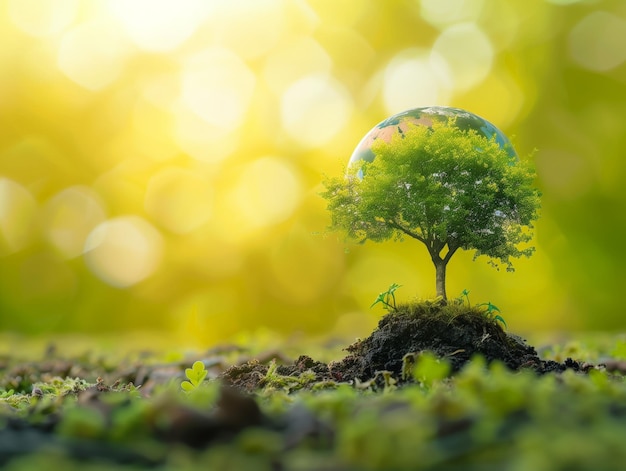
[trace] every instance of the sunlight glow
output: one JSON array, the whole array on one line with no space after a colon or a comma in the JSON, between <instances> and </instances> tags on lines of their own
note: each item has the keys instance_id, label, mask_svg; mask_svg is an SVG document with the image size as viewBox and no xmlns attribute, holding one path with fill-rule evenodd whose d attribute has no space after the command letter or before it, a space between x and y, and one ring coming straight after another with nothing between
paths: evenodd
<instances>
[{"instance_id":1,"label":"sunlight glow","mask_svg":"<svg viewBox=\"0 0 626 471\"><path fill-rule=\"evenodd\" d=\"M178 0L174 2L167 0L112 0L108 5L120 19L128 34L135 44L145 50L156 52L163 52L172 50L184 43L195 31L204 18L206 13L205 3L200 0Z\"/></svg>"},{"instance_id":2,"label":"sunlight glow","mask_svg":"<svg viewBox=\"0 0 626 471\"><path fill-rule=\"evenodd\" d=\"M456 91L467 91L485 79L490 72L493 64L494 51L490 40L484 32L474 23L464 23L449 27L442 32L433 45L432 54L436 54L443 58L449 67L449 75L453 80L453 85Z\"/></svg>"},{"instance_id":3,"label":"sunlight glow","mask_svg":"<svg viewBox=\"0 0 626 471\"><path fill-rule=\"evenodd\" d=\"M136 102L132 115L132 126L127 129L130 138L125 140L124 145L123 152L141 155L148 159L155 161L165 161L173 158L180 153L180 149L172 137L172 116L169 110L161 107L145 99L141 99Z\"/></svg>"},{"instance_id":4,"label":"sunlight glow","mask_svg":"<svg viewBox=\"0 0 626 471\"><path fill-rule=\"evenodd\" d=\"M217 48L212 48L190 58L183 73L182 82L182 101L187 107L213 127L223 130L232 130L238 127L244 119L254 90L256 79L252 72L239 57L227 49Z\"/></svg>"},{"instance_id":5,"label":"sunlight glow","mask_svg":"<svg viewBox=\"0 0 626 471\"><path fill-rule=\"evenodd\" d=\"M277 43L281 36L284 28L284 9L282 0L228 0L214 3L215 6L209 18L209 22L216 39L216 43L233 51L240 57L246 59L251 59L259 57L268 52Z\"/></svg>"},{"instance_id":6,"label":"sunlight glow","mask_svg":"<svg viewBox=\"0 0 626 471\"><path fill-rule=\"evenodd\" d=\"M479 18L483 8L484 0L422 0L420 3L421 8L420 12L423 19L436 26L443 26L465 21L472 21Z\"/></svg>"},{"instance_id":7,"label":"sunlight glow","mask_svg":"<svg viewBox=\"0 0 626 471\"><path fill-rule=\"evenodd\" d=\"M34 198L28 190L21 185L7 178L0 177L0 255L7 255L19 251L27 245L32 237L32 230L34 226L37 208L37 204Z\"/></svg>"},{"instance_id":8,"label":"sunlight glow","mask_svg":"<svg viewBox=\"0 0 626 471\"><path fill-rule=\"evenodd\" d=\"M73 22L78 12L79 6L79 0L8 0L8 12L15 25L26 33L38 37L42 37L51 36L59 33Z\"/></svg>"},{"instance_id":9,"label":"sunlight glow","mask_svg":"<svg viewBox=\"0 0 626 471\"><path fill-rule=\"evenodd\" d=\"M290 165L283 160L275 157L263 157L252 162L244 169L232 194L232 198L237 216L242 219L243 227L255 228L269 226L283 221L289 217L298 206L301 196L301 189L299 180Z\"/></svg>"},{"instance_id":10,"label":"sunlight glow","mask_svg":"<svg viewBox=\"0 0 626 471\"><path fill-rule=\"evenodd\" d=\"M171 232L181 234L188 233L210 220L212 213L213 192L209 181L196 172L178 168L167 168L154 175L149 181L146 193L145 204L146 211L156 221Z\"/></svg>"},{"instance_id":11,"label":"sunlight glow","mask_svg":"<svg viewBox=\"0 0 626 471\"><path fill-rule=\"evenodd\" d=\"M147 278L157 269L162 257L163 243L161 235L154 227L142 218L135 216L121 216L107 221L97 226L89 235L85 243L84 256L87 265L92 272L99 278L110 285L122 288L131 286Z\"/></svg>"},{"instance_id":12,"label":"sunlight glow","mask_svg":"<svg viewBox=\"0 0 626 471\"><path fill-rule=\"evenodd\" d=\"M329 74L333 63L326 50L313 38L304 36L295 38L285 44L281 44L267 57L263 71L263 76L267 84L274 93L280 95L294 82L308 75L315 74ZM306 61L302 61L302 57L306 57Z\"/></svg>"},{"instance_id":13,"label":"sunlight glow","mask_svg":"<svg viewBox=\"0 0 626 471\"><path fill-rule=\"evenodd\" d=\"M572 30L569 37L569 51L572 59L580 65L588 69L599 72L608 71L617 67L626 61L626 21L616 15L603 11L596 11L583 18Z\"/></svg>"},{"instance_id":14,"label":"sunlight glow","mask_svg":"<svg viewBox=\"0 0 626 471\"><path fill-rule=\"evenodd\" d=\"M238 135L234 132L229 132L221 128L213 126L199 116L188 108L180 106L174 109L173 115L174 119L174 127L173 131L174 137L180 149L195 159L205 162L214 163L219 163L234 152L237 148L239 144Z\"/></svg>"},{"instance_id":15,"label":"sunlight glow","mask_svg":"<svg viewBox=\"0 0 626 471\"><path fill-rule=\"evenodd\" d=\"M151 104L165 110L171 110L179 98L181 85L179 76L175 73L170 73L166 74L156 74L150 77L141 83L142 97Z\"/></svg>"},{"instance_id":16,"label":"sunlight glow","mask_svg":"<svg viewBox=\"0 0 626 471\"><path fill-rule=\"evenodd\" d=\"M492 73L482 82L473 89L471 93L467 94L458 102L458 106L465 109L472 109L477 111L480 115L489 117L489 121L500 124L498 125L504 128L518 118L523 107L531 107L533 102L533 96L530 94L523 95L518 84L509 74L503 73ZM486 101L483 97L488 95L492 98Z\"/></svg>"},{"instance_id":17,"label":"sunlight glow","mask_svg":"<svg viewBox=\"0 0 626 471\"><path fill-rule=\"evenodd\" d=\"M341 83L331 77L321 74L314 74L297 81L288 88L282 98L281 109L282 125L291 138L305 147L314 148L323 146L346 126L353 109L352 99Z\"/></svg>"},{"instance_id":18,"label":"sunlight glow","mask_svg":"<svg viewBox=\"0 0 626 471\"><path fill-rule=\"evenodd\" d=\"M112 329L159 328L189 318L181 339L202 325L200 344L221 341L237 330L255 329L260 324L288 332L330 329L342 313L357 310L376 320L385 310L369 309L373 297L394 281L405 286L400 295L428 297L434 293L432 263L413 242L351 246L340 236L326 233L331 218L321 194L327 177L341 175L355 145L376 122L412 107L444 105L467 109L493 122L513 138L521 157L535 162L546 205L563 221L548 227L545 213L536 253L551 249L555 228L577 228L577 219L595 214L598 201L621 202L624 171L622 110L625 106L626 12L620 1L576 0L501 1L483 0L0 0L0 289L10 316L0 315L0 328L45 332L55 315L58 327L97 332L105 321ZM523 328L557 324L564 316L545 322L554 306L578 323L598 301L598 322L618 322L597 287L619 292L620 265L603 252L606 261L596 263L584 248L592 241L570 230L566 247L554 249L562 269L546 277L548 299L525 297L522 288L546 263L534 256L532 269L519 271L512 279L456 254L449 279L463 284L475 298L515 306L510 315ZM614 230L597 246L610 247L620 229L626 231L626 219L607 209L603 215ZM350 318L359 323L356 313L336 328L350 335ZM557 211L558 203L576 204L576 211ZM563 304L558 288L565 286L572 300ZM602 273L594 285L585 274Z\"/></svg>"},{"instance_id":19,"label":"sunlight glow","mask_svg":"<svg viewBox=\"0 0 626 471\"><path fill-rule=\"evenodd\" d=\"M111 84L121 75L126 59L126 45L116 32L117 28L114 24L104 21L93 20L79 25L64 34L58 53L58 66L67 77L79 85L93 91L101 90Z\"/></svg>"},{"instance_id":20,"label":"sunlight glow","mask_svg":"<svg viewBox=\"0 0 626 471\"><path fill-rule=\"evenodd\" d=\"M54 196L48 201L43 209L43 214L45 233L52 246L60 252L64 258L74 258L82 254L86 239L91 231L99 224L105 220L105 212L93 191L86 187L76 186L65 189Z\"/></svg>"},{"instance_id":21,"label":"sunlight glow","mask_svg":"<svg viewBox=\"0 0 626 471\"><path fill-rule=\"evenodd\" d=\"M448 85L451 81L447 75L447 65L441 66L434 56L428 56L426 52L418 49L408 49L397 54L390 62L384 71L383 99L388 114L395 114L408 108L433 105L446 105L449 99Z\"/></svg>"}]
</instances>

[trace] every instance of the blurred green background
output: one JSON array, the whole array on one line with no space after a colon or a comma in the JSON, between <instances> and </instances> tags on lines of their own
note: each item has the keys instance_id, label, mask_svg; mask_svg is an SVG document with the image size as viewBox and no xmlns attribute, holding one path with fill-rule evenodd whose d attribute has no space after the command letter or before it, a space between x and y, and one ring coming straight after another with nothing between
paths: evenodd
<instances>
[{"instance_id":1,"label":"blurred green background","mask_svg":"<svg viewBox=\"0 0 626 471\"><path fill-rule=\"evenodd\" d=\"M379 121L403 109L437 104L465 108L493 122L512 138L519 155L533 154L543 197L542 216L536 228L536 255L518 262L516 273L497 272L468 252L455 255L448 268L448 293L453 296L468 288L472 301L498 304L513 332L619 329L626 327L622 297L626 284L623 244L626 236L626 161L626 5L625 1L527 0L107 0L1 0L0 9L0 329L5 332L36 333L161 331L164 338L211 345L245 332L265 331L353 337L367 334L384 311L368 307L393 281L404 286L397 292L401 300L434 296L434 270L424 247L415 242L353 245L326 230L330 219L320 194L323 175L340 175L360 138Z\"/></svg>"}]
</instances>

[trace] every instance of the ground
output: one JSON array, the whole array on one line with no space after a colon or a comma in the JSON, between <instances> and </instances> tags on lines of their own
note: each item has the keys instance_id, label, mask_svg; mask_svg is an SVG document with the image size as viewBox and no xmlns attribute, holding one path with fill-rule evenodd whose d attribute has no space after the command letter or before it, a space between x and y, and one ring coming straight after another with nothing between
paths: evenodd
<instances>
[{"instance_id":1,"label":"ground","mask_svg":"<svg viewBox=\"0 0 626 471\"><path fill-rule=\"evenodd\" d=\"M480 355L488 363L499 361L512 370L528 369L540 374L557 371L561 372L568 368L579 371L582 365L569 358L563 363L541 360L533 347L529 345L520 337L506 332L500 322L488 316L487 311L456 304L449 305L426 303L415 303L400 306L382 318L370 336L345 348L348 353L343 359L327 364L302 356L291 364L277 366L276 373L282 377L299 377L304 371L312 371L316 375L308 383L315 384L324 381L362 382L374 378L384 372L401 381L413 381L411 374L407 379L406 367L414 363L415 357L423 352L430 352L450 365L452 373L458 372L473 356ZM269 366L254 360L243 364L234 366L224 373L223 378L226 383L246 391L251 392L266 385Z\"/></svg>"},{"instance_id":2,"label":"ground","mask_svg":"<svg viewBox=\"0 0 626 471\"><path fill-rule=\"evenodd\" d=\"M208 376L186 392L180 386L193 359L165 360L155 353L145 353L114 362L96 354L68 358L49 348L43 361L20 361L17 354L0 358L0 468L21 471L44 467L48 470L162 469L285 470L322 470L487 469L522 470L619 469L626 460L626 391L625 374L626 341L618 336L604 336L602 341L551 346L540 351L506 330L501 322L484 310L457 305L426 303L400 306L382 318L373 334L346 347L343 357L327 363L302 354L291 361L279 350L257 353L254 359L234 345L198 354Z\"/></svg>"}]
</instances>

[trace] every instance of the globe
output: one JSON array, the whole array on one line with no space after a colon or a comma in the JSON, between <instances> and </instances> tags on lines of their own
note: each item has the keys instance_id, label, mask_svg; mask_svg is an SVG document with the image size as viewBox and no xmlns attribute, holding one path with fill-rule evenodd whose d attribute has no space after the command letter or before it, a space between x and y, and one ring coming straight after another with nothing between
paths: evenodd
<instances>
[{"instance_id":1,"label":"globe","mask_svg":"<svg viewBox=\"0 0 626 471\"><path fill-rule=\"evenodd\" d=\"M390 142L394 134L403 135L408 129L410 125L414 125L431 127L436 122L446 125L450 118L454 118L454 125L463 131L474 130L489 139L494 138L499 145L504 148L512 159L517 159L517 155L509 139L495 126L484 118L462 109L442 106L432 106L412 109L394 115L381 122L368 132L359 143L351 156L348 167L360 160L371 162L375 156L371 148L374 141L380 139Z\"/></svg>"}]
</instances>

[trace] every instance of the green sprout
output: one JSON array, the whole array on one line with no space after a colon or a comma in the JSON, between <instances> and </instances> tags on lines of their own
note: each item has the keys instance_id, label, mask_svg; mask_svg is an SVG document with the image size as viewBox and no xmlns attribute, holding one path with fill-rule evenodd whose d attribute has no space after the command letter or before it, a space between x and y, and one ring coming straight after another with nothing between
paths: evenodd
<instances>
[{"instance_id":1,"label":"green sprout","mask_svg":"<svg viewBox=\"0 0 626 471\"><path fill-rule=\"evenodd\" d=\"M383 304L384 308L388 310L397 310L395 296L395 291L402 286L396 283L390 285L387 291L380 293L374 302L370 307L370 308L374 306L379 303Z\"/></svg>"},{"instance_id":2,"label":"green sprout","mask_svg":"<svg viewBox=\"0 0 626 471\"><path fill-rule=\"evenodd\" d=\"M495 305L490 302L478 304L477 303L476 307L480 308L484 307L484 313L486 317L495 321L502 323L505 328L508 328L507 324L503 317L499 314L493 314L496 313L501 313L500 309ZM471 304L469 298L469 290L464 289L459 296L455 298L455 302L459 305L461 305L467 302L467 306L471 308Z\"/></svg>"},{"instance_id":3,"label":"green sprout","mask_svg":"<svg viewBox=\"0 0 626 471\"><path fill-rule=\"evenodd\" d=\"M456 299L457 304L461 305L462 303L463 305L464 300L466 301L468 306L472 306L471 305L469 298L469 294L470 290L464 289L461 293Z\"/></svg>"},{"instance_id":4,"label":"green sprout","mask_svg":"<svg viewBox=\"0 0 626 471\"><path fill-rule=\"evenodd\" d=\"M486 307L485 313L488 318L501 322L505 328L508 328L506 322L502 316L498 314L494 315L495 312L500 313L500 309L495 305L490 302L485 303L477 304L477 307Z\"/></svg>"},{"instance_id":5,"label":"green sprout","mask_svg":"<svg viewBox=\"0 0 626 471\"><path fill-rule=\"evenodd\" d=\"M189 381L183 381L181 384L182 389L186 391L186 392L190 392L198 388L207 376L208 372L205 368L203 361L197 361L193 363L192 368L188 368L185 370L185 374Z\"/></svg>"}]
</instances>

